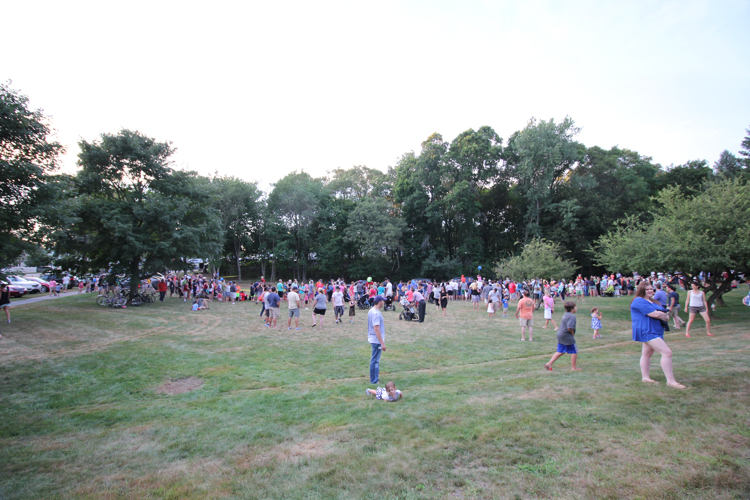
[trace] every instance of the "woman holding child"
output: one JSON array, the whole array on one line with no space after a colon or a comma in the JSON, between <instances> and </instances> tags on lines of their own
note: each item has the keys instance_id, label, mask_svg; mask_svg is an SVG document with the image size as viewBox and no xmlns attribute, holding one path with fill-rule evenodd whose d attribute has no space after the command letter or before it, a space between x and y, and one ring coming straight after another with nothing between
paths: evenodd
<instances>
[{"instance_id":1,"label":"woman holding child","mask_svg":"<svg viewBox=\"0 0 750 500\"><path fill-rule=\"evenodd\" d=\"M664 325L668 323L668 315L658 302L653 300L654 291L652 285L647 281L642 281L637 288L635 296L631 303L632 334L633 340L642 343L642 354L640 362L643 382L652 383L658 383L650 377L650 365L651 357L656 350L661 356L661 366L667 381L667 385L674 388L685 389L684 385L677 383L673 375L672 362L672 352L663 339L664 333Z\"/></svg>"}]
</instances>

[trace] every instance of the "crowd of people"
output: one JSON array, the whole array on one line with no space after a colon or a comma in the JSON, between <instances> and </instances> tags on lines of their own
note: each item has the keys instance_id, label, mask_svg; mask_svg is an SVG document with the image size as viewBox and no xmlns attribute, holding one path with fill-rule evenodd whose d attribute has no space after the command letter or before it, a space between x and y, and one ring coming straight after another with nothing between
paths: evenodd
<instances>
[{"instance_id":1,"label":"crowd of people","mask_svg":"<svg viewBox=\"0 0 750 500\"><path fill-rule=\"evenodd\" d=\"M557 332L558 348L544 368L551 370L556 360L565 354L571 354L571 368L577 371L577 349L575 340L578 306L589 297L616 297L632 296L631 310L634 341L643 342L641 362L642 381L653 382L649 375L650 357L657 351L661 356L661 364L669 386L684 387L674 380L671 364L671 352L662 338L671 320L676 330L686 324L686 336L690 337L690 329L697 315L704 318L708 335L712 336L705 295L697 280L689 285L685 278L653 274L649 276L623 277L619 274L559 281L539 279L523 281L505 280L497 281L463 276L459 279L443 282L416 280L393 283L387 278L380 282L369 279L346 283L342 280L300 282L296 280L268 282L262 277L244 290L235 282L217 277L205 278L201 275L179 278L174 276L160 281L157 286L163 301L168 290L170 297L177 295L187 301L193 298L193 310L198 311L208 307L209 302L216 300L234 304L239 301L249 301L261 305L259 314L267 328L280 329L281 305L287 303L287 329L300 330L301 308L310 311L311 328L323 328L326 315L332 308L334 324L342 322L348 306L348 319L352 323L359 309L367 310L368 338L372 348L370 367L371 384L378 383L380 358L385 349L385 322L381 311L399 304L420 323L425 321L428 304L432 304L444 318L451 301L470 301L474 310L486 308L489 317L507 316L511 304L515 304L515 316L520 322L522 340L533 341L533 313L544 307L545 330L551 324ZM590 310L593 339L601 338L603 317L599 309L594 307ZM368 393L384 400L397 400L391 386L387 388L368 389ZM688 314L687 322L679 317L680 301L678 290L689 288L683 311ZM559 301L565 311L558 325L552 316Z\"/></svg>"},{"instance_id":2,"label":"crowd of people","mask_svg":"<svg viewBox=\"0 0 750 500\"><path fill-rule=\"evenodd\" d=\"M653 273L649 276L624 277L619 274L556 281L537 278L525 281L495 280L462 276L451 281L413 280L394 283L387 278L378 283L370 278L347 283L343 280L287 281L267 282L263 276L244 290L239 283L217 276L192 275L159 277L146 281L145 286L154 288L159 294L159 301L176 296L186 302L190 301L193 311L207 310L213 301L231 304L247 301L260 305L260 314L265 326L271 329L280 329L281 305L286 302L288 330L300 330L301 309L310 311L311 328L323 328L326 315L332 308L334 325L342 322L348 308L349 323L353 322L358 310L367 311L368 340L372 348L370 363L370 383L379 383L379 366L382 353L386 351L384 310L395 310L398 303L403 309L402 317L424 323L428 304L433 304L440 316L446 317L449 304L456 301L470 301L474 310L486 309L488 317L507 317L511 304L515 304L515 316L520 324L522 341L533 341L533 313L544 307L545 330L551 325L557 332L558 348L544 369L552 370L554 362L566 353L571 355L571 370L578 371L576 338L578 306L589 297L631 297L632 338L643 345L640 365L643 382L655 383L650 376L650 359L655 351L661 355L661 366L670 387L685 388L673 378L671 351L664 341L664 331L669 331L671 320L676 331L685 326L687 338L697 316L704 318L707 335L712 336L706 298L698 278L690 281L683 277ZM390 381L386 386L367 390L367 394L385 401L396 401L403 396ZM108 287L102 275L82 283L79 292L98 291L105 294ZM593 339L602 338L603 318L600 310L594 306L590 311ZM680 317L680 289L687 292L683 310L688 316L687 322ZM552 317L559 301L565 311L558 324Z\"/></svg>"}]
</instances>

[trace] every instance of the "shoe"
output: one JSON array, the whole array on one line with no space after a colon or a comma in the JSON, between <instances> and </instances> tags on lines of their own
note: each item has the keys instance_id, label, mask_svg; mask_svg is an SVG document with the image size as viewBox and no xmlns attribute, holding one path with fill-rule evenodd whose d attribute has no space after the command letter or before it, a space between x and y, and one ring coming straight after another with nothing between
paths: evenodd
<instances>
[{"instance_id":1,"label":"shoe","mask_svg":"<svg viewBox=\"0 0 750 500\"><path fill-rule=\"evenodd\" d=\"M316 327L316 324L314 324L310 327Z\"/></svg>"},{"instance_id":2,"label":"shoe","mask_svg":"<svg viewBox=\"0 0 750 500\"><path fill-rule=\"evenodd\" d=\"M365 392L366 396L369 396L370 395L368 387L367 389L366 387Z\"/></svg>"},{"instance_id":3,"label":"shoe","mask_svg":"<svg viewBox=\"0 0 750 500\"><path fill-rule=\"evenodd\" d=\"M298 327L296 328L294 329L298 331L301 329Z\"/></svg>"},{"instance_id":4,"label":"shoe","mask_svg":"<svg viewBox=\"0 0 750 500\"><path fill-rule=\"evenodd\" d=\"M289 327L288 326L288 330L291 330L293 328Z\"/></svg>"}]
</instances>

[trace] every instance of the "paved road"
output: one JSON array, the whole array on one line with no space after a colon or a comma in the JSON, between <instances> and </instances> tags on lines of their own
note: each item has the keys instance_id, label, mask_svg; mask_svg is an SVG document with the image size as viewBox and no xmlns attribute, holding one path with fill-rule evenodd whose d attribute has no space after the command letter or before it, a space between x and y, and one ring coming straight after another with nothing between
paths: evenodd
<instances>
[{"instance_id":1,"label":"paved road","mask_svg":"<svg viewBox=\"0 0 750 500\"><path fill-rule=\"evenodd\" d=\"M75 292L71 291L65 292L67 293L62 293L58 296L51 296L47 293L41 294L37 294L29 298L17 299L11 301L11 307L33 303L48 300L53 300L66 297L67 296L73 296L78 295L77 290Z\"/></svg>"}]
</instances>

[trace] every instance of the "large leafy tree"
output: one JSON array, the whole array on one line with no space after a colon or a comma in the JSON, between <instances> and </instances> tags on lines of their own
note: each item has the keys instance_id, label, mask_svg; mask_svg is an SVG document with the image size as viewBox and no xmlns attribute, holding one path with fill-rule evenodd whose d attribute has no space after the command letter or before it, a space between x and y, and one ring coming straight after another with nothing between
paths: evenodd
<instances>
[{"instance_id":1,"label":"large leafy tree","mask_svg":"<svg viewBox=\"0 0 750 500\"><path fill-rule=\"evenodd\" d=\"M28 98L16 90L9 88L9 84L0 84L0 268L6 267L15 261L25 251L33 251L34 247L30 244L40 217L51 208L59 190L59 184L51 177L57 165L58 155L64 150L61 145L50 138L51 130L42 111L29 109Z\"/></svg>"},{"instance_id":2,"label":"large leafy tree","mask_svg":"<svg viewBox=\"0 0 750 500\"><path fill-rule=\"evenodd\" d=\"M423 142L420 154L405 154L393 170L393 201L408 224L404 240L407 269L411 272L442 274L450 269L458 270L463 266L468 268L484 257L485 238L482 232L482 223L489 223L481 203L490 201L482 196L499 182L499 164L503 153L502 140L492 128L486 126L475 130L471 129L461 133L450 144L439 134L433 134Z\"/></svg>"},{"instance_id":3,"label":"large leafy tree","mask_svg":"<svg viewBox=\"0 0 750 500\"><path fill-rule=\"evenodd\" d=\"M381 258L388 255L399 247L405 225L404 221L394 213L393 207L383 198L366 197L351 212L348 219L348 225L345 231L346 240L356 244L363 257L367 258Z\"/></svg>"},{"instance_id":4,"label":"large leafy tree","mask_svg":"<svg viewBox=\"0 0 750 500\"><path fill-rule=\"evenodd\" d=\"M735 177L742 172L743 164L739 159L728 150L723 150L719 158L714 164L714 169L717 174L727 177Z\"/></svg>"},{"instance_id":5,"label":"large leafy tree","mask_svg":"<svg viewBox=\"0 0 750 500\"><path fill-rule=\"evenodd\" d=\"M67 266L83 272L110 269L110 276L125 275L131 282L130 297L136 294L140 280L158 271L185 268L184 258L197 255L216 255L221 233L218 214L207 202L209 197L194 173L172 170L169 165L169 158L173 152L171 144L158 142L137 132L122 130L117 135L103 134L98 141L80 141L79 170L69 194L66 210L61 211L58 230L54 235L56 253Z\"/></svg>"},{"instance_id":6,"label":"large leafy tree","mask_svg":"<svg viewBox=\"0 0 750 500\"><path fill-rule=\"evenodd\" d=\"M286 236L274 242L274 250L272 254L272 279L275 279L275 265L278 260L293 261L295 269L295 278L302 279L306 274L313 237L313 224L318 218L322 200L326 196L322 179L313 178L305 172L293 172L278 181L275 185L268 198L268 210L273 216L278 218L286 230Z\"/></svg>"},{"instance_id":7,"label":"large leafy tree","mask_svg":"<svg viewBox=\"0 0 750 500\"><path fill-rule=\"evenodd\" d=\"M224 246L225 254L231 255L237 270L238 280L242 280L242 273L241 264L248 236L255 233L260 224L260 200L262 193L258 188L257 183L244 181L233 177L217 177L210 180L212 204L218 212L224 237Z\"/></svg>"},{"instance_id":8,"label":"large leafy tree","mask_svg":"<svg viewBox=\"0 0 750 500\"><path fill-rule=\"evenodd\" d=\"M606 150L595 146L587 149L581 162L568 175L555 192L553 209L543 220L546 237L563 245L588 275L594 271L591 256L587 250L591 243L611 229L614 222L630 214L642 214L652 207L651 195L655 194L654 186L659 167L651 162L651 158L643 156L633 151L616 147Z\"/></svg>"},{"instance_id":9,"label":"large leafy tree","mask_svg":"<svg viewBox=\"0 0 750 500\"><path fill-rule=\"evenodd\" d=\"M345 199L356 202L369 195L376 196L388 196L390 188L387 176L384 172L364 166L355 166L349 169L337 169L331 172L331 176L326 185L326 189L335 197Z\"/></svg>"},{"instance_id":10,"label":"large leafy tree","mask_svg":"<svg viewBox=\"0 0 750 500\"><path fill-rule=\"evenodd\" d=\"M518 185L526 203L524 242L530 237L537 237L542 235L541 220L543 213L551 208L554 189L564 179L564 175L581 159L584 147L573 139L581 131L570 117L566 117L561 123L555 123L553 119L537 121L533 117L524 129L512 137L509 146L513 154L507 157L512 160L513 176L517 179Z\"/></svg>"},{"instance_id":11,"label":"large leafy tree","mask_svg":"<svg viewBox=\"0 0 750 500\"><path fill-rule=\"evenodd\" d=\"M716 301L722 305L721 296L730 290L731 282L741 274L750 274L750 185L738 179L723 179L707 185L704 190L692 196L685 196L678 186L666 188L659 193L657 198L660 208L652 213L653 222L641 223L631 216L625 219L613 230L599 239L595 247L597 259L601 265L612 271L648 273L653 270L669 270L693 277L703 272L708 276L705 287L710 294L708 298L709 306Z\"/></svg>"},{"instance_id":12,"label":"large leafy tree","mask_svg":"<svg viewBox=\"0 0 750 500\"><path fill-rule=\"evenodd\" d=\"M692 160L682 165L668 167L666 170L661 172L657 177L656 187L657 191L666 187L677 186L683 195L694 196L703 190L704 183L711 180L716 176L706 160Z\"/></svg>"}]
</instances>

